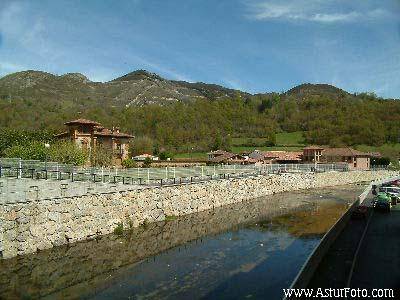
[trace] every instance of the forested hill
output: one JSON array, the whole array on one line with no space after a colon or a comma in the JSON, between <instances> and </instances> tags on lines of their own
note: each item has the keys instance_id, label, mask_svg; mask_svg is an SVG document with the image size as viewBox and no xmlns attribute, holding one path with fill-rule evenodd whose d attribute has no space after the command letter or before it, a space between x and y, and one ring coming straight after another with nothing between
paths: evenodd
<instances>
[{"instance_id":1,"label":"forested hill","mask_svg":"<svg viewBox=\"0 0 400 300\"><path fill-rule=\"evenodd\" d=\"M183 82L167 80L147 71L139 70L105 83L91 81L80 73L71 73L60 76L38 71L27 71L10 74L0 79L0 128L24 130L61 130L65 121L80 117L97 120L107 126L119 125L124 130L138 136L147 136L161 146L178 151L193 148L200 150L209 150L215 142L228 137L271 137L271 143L275 132L283 132L304 131L307 143L339 145L365 144L378 145L387 142L398 142L400 131L400 100L380 99L370 94L352 94L330 85L322 84L303 84L281 93L258 94L254 95L212 84Z\"/></svg>"}]
</instances>

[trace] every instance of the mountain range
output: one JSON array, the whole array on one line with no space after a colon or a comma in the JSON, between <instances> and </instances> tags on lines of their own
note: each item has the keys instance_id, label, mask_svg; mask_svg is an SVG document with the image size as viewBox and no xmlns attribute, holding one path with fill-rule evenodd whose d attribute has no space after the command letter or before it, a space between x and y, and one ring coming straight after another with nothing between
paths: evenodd
<instances>
[{"instance_id":1,"label":"mountain range","mask_svg":"<svg viewBox=\"0 0 400 300\"><path fill-rule=\"evenodd\" d=\"M164 79L158 75L144 70L138 70L107 82L93 82L81 73L69 73L58 76L47 72L28 70L10 74L0 78L0 101L22 100L35 102L39 101L54 102L59 104L83 106L87 103L106 103L112 106L120 107L141 106L152 104L165 105L172 102L190 102L198 99L213 100L233 98L247 99L255 95L242 91L231 89L218 85L198 82L194 83ZM353 97L353 95L336 87L325 84L302 84L287 91L285 95L301 99L308 96L327 96L335 98Z\"/></svg>"}]
</instances>

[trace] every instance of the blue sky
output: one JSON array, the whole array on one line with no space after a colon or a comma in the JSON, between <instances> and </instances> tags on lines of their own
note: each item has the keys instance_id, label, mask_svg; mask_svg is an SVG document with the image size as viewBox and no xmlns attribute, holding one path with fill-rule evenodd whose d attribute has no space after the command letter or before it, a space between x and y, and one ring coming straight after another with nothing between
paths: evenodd
<instances>
[{"instance_id":1,"label":"blue sky","mask_svg":"<svg viewBox=\"0 0 400 300\"><path fill-rule=\"evenodd\" d=\"M16 1L0 0L0 76L13 72L29 69L42 70L61 75L68 72L81 72L94 81L107 81L137 69L145 69L170 79L215 83L251 92L283 91L301 83L329 83L352 92L372 91L383 97L400 98L400 0L394 0L229 0L151 0L109 1L94 0L78 1Z\"/></svg>"}]
</instances>

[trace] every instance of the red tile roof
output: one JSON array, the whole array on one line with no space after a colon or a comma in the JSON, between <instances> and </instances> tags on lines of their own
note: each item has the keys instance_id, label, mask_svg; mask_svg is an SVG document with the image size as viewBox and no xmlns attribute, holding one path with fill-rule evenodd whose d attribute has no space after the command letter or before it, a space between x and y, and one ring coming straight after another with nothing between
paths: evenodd
<instances>
[{"instance_id":1,"label":"red tile roof","mask_svg":"<svg viewBox=\"0 0 400 300\"><path fill-rule=\"evenodd\" d=\"M277 158L276 160L283 161L301 161L301 157L303 153L301 152L291 152L283 151L281 152L277 152L278 157Z\"/></svg>"},{"instance_id":2,"label":"red tile roof","mask_svg":"<svg viewBox=\"0 0 400 300\"><path fill-rule=\"evenodd\" d=\"M370 154L366 153L353 149L349 147L344 147L346 148L327 148L322 151L322 155L325 156L342 156L340 157L347 156L370 156Z\"/></svg>"},{"instance_id":3,"label":"red tile roof","mask_svg":"<svg viewBox=\"0 0 400 300\"><path fill-rule=\"evenodd\" d=\"M302 149L305 150L323 150L324 148L325 147L315 145L312 145L308 146Z\"/></svg>"},{"instance_id":4,"label":"red tile roof","mask_svg":"<svg viewBox=\"0 0 400 300\"><path fill-rule=\"evenodd\" d=\"M94 133L95 136L106 136L124 138L134 138L134 136L128 134L110 130L105 128L99 129L101 128L95 128L97 129Z\"/></svg>"}]
</instances>

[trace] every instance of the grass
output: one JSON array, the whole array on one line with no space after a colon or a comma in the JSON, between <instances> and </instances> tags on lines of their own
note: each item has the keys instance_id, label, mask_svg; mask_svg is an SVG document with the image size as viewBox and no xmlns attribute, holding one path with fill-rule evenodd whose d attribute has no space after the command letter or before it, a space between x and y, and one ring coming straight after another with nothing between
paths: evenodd
<instances>
[{"instance_id":1,"label":"grass","mask_svg":"<svg viewBox=\"0 0 400 300\"><path fill-rule=\"evenodd\" d=\"M170 215L172 216L166 215L165 217L165 221L168 221L166 222L171 221L178 219L177 218L177 216L174 216Z\"/></svg>"},{"instance_id":2,"label":"grass","mask_svg":"<svg viewBox=\"0 0 400 300\"><path fill-rule=\"evenodd\" d=\"M257 143L255 144L263 145L270 140L268 138L258 137L253 138L251 137L239 137L237 138L232 138L232 146L240 146L248 144L248 142Z\"/></svg>"},{"instance_id":3,"label":"grass","mask_svg":"<svg viewBox=\"0 0 400 300\"><path fill-rule=\"evenodd\" d=\"M303 136L303 132L299 131L300 132L284 133L280 133L276 134L276 146L265 146L266 142L268 142L268 138L264 137L248 137L232 138L232 152L235 153L247 152L252 151L256 149L264 151L302 151L305 145L304 137ZM174 158L183 159L207 159L207 152L194 152L192 153L179 153L174 155ZM248 146L249 142L255 145L252 146Z\"/></svg>"},{"instance_id":4,"label":"grass","mask_svg":"<svg viewBox=\"0 0 400 300\"><path fill-rule=\"evenodd\" d=\"M294 146L301 147L305 146L305 142L302 131L297 131L299 132L284 133L280 133L276 134L276 144L280 146Z\"/></svg>"}]
</instances>

